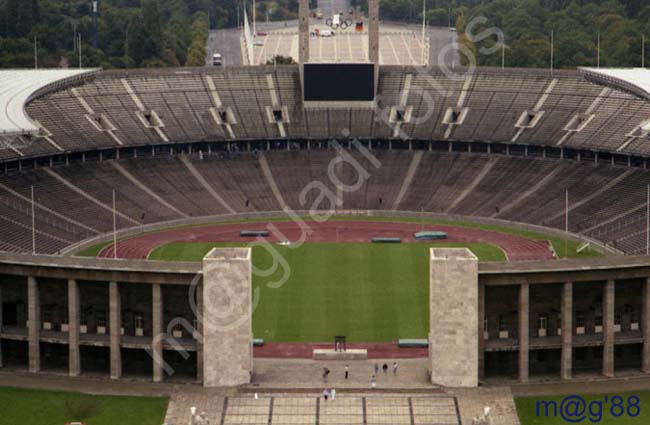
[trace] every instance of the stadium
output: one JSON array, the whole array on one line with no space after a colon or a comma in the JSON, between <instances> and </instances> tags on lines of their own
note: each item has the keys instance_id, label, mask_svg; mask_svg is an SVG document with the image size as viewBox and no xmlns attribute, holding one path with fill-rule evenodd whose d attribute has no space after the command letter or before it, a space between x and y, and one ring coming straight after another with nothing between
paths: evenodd
<instances>
[{"instance_id":1,"label":"stadium","mask_svg":"<svg viewBox=\"0 0 650 425\"><path fill-rule=\"evenodd\" d=\"M0 363L3 379L109 383L150 389L155 394L174 394L166 415L167 423L186 423L189 405L202 407L215 423L315 423L336 423L468 424L490 402L496 423L519 423L508 386L550 382L559 385L641 379L650 372L650 139L650 72L643 68L585 68L571 70L428 66L430 43L403 32L379 32L378 2L370 1L365 43L351 35L324 42L349 44L342 58L324 56L310 34L307 1L300 1L299 31L269 33L267 42L297 58L298 65L262 65L272 57L250 41L248 22L242 38L242 53L254 66L111 70L89 69L0 71ZM319 376L322 365L338 370L349 363L363 372L363 382L333 381L351 394L339 412L306 395L251 398L253 392L306 394L324 385ZM385 385L383 402L366 395L373 364L398 361L405 380ZM379 47L403 41L392 58ZM334 349L334 339L344 337L346 351ZM466 393L481 384L494 392Z\"/></svg>"}]
</instances>

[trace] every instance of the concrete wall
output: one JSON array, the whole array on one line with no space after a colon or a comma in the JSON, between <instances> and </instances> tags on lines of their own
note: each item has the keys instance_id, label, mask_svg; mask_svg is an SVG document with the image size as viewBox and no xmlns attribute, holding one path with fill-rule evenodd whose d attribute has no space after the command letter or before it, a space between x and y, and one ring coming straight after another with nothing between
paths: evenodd
<instances>
[{"instance_id":1,"label":"concrete wall","mask_svg":"<svg viewBox=\"0 0 650 425\"><path fill-rule=\"evenodd\" d=\"M250 383L253 368L252 347L252 309L251 305L252 279L251 248L219 249L215 248L203 259L203 318L203 349L204 387L235 386Z\"/></svg>"},{"instance_id":2,"label":"concrete wall","mask_svg":"<svg viewBox=\"0 0 650 425\"><path fill-rule=\"evenodd\" d=\"M430 310L429 359L432 383L452 387L474 387L478 384L478 258L466 248L431 248L430 253Z\"/></svg>"}]
</instances>

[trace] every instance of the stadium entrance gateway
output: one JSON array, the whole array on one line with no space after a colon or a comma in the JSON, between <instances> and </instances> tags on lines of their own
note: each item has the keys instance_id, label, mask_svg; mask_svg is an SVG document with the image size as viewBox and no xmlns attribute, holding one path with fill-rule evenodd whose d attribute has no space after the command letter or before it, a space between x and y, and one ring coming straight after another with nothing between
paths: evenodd
<instances>
[{"instance_id":1,"label":"stadium entrance gateway","mask_svg":"<svg viewBox=\"0 0 650 425\"><path fill-rule=\"evenodd\" d=\"M215 248L203 258L203 283L197 303L200 309L200 331L203 336L203 382L205 387L218 387L235 386L250 383L253 371L252 330L252 261L250 248ZM429 363L432 384L454 387L473 387L478 385L478 315L478 258L467 248L430 248L430 310ZM339 337L337 342L344 347L343 338Z\"/></svg>"}]
</instances>

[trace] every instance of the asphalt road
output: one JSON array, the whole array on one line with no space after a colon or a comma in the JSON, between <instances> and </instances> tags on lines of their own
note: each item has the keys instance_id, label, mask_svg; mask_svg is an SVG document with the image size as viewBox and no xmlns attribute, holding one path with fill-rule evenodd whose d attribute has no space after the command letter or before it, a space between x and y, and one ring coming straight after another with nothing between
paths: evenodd
<instances>
[{"instance_id":1,"label":"asphalt road","mask_svg":"<svg viewBox=\"0 0 650 425\"><path fill-rule=\"evenodd\" d=\"M206 53L206 66L212 66L212 53L222 53L224 65L242 65L242 59L240 43L241 31L237 29L210 30ZM459 65L459 56L455 46L457 34L444 27L428 27L427 31L430 41L430 65L452 67ZM325 18L331 17L332 13L340 10L347 14L349 7L349 0L319 0L317 5ZM297 28L297 20L291 21L269 22L256 22L257 32L289 28ZM421 34L421 26L390 23L413 31L417 34Z\"/></svg>"},{"instance_id":2,"label":"asphalt road","mask_svg":"<svg viewBox=\"0 0 650 425\"><path fill-rule=\"evenodd\" d=\"M241 33L238 29L234 28L233 29L211 30L209 36L206 51L206 66L212 66L212 57L214 53L218 53L222 54L224 66L233 65L242 65L242 60L240 42Z\"/></svg>"}]
</instances>

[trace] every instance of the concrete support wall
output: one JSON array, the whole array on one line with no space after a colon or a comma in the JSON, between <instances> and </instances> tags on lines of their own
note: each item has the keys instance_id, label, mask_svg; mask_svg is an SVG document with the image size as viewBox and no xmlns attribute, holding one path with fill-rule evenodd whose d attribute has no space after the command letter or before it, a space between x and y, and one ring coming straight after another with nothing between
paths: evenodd
<instances>
[{"instance_id":1,"label":"concrete support wall","mask_svg":"<svg viewBox=\"0 0 650 425\"><path fill-rule=\"evenodd\" d=\"M300 64L308 63L310 54L309 49L310 36L309 21L309 0L299 0L299 60Z\"/></svg>"},{"instance_id":2,"label":"concrete support wall","mask_svg":"<svg viewBox=\"0 0 650 425\"><path fill-rule=\"evenodd\" d=\"M119 284L116 282L109 282L109 318L110 340L110 379L118 379L122 377L121 341L121 298L119 288Z\"/></svg>"},{"instance_id":3,"label":"concrete support wall","mask_svg":"<svg viewBox=\"0 0 650 425\"><path fill-rule=\"evenodd\" d=\"M478 334L479 340L478 363L478 367L479 379L483 379L485 376L485 348L484 327L484 323L486 315L485 304L485 293L486 289L485 285L479 285L478 306Z\"/></svg>"},{"instance_id":4,"label":"concrete support wall","mask_svg":"<svg viewBox=\"0 0 650 425\"><path fill-rule=\"evenodd\" d=\"M642 371L645 373L650 373L650 278L647 277L643 285L641 327L644 340L642 355Z\"/></svg>"},{"instance_id":5,"label":"concrete support wall","mask_svg":"<svg viewBox=\"0 0 650 425\"><path fill-rule=\"evenodd\" d=\"M196 340L197 348L197 379L199 382L203 382L203 334L204 330L202 317L203 315L203 284L198 284L196 288L196 305L197 313L196 311L197 325L197 342Z\"/></svg>"},{"instance_id":6,"label":"concrete support wall","mask_svg":"<svg viewBox=\"0 0 650 425\"><path fill-rule=\"evenodd\" d=\"M80 347L79 343L80 339L80 298L78 285L75 280L68 280L68 320L69 360L69 376L79 376L81 372L81 368Z\"/></svg>"},{"instance_id":7,"label":"concrete support wall","mask_svg":"<svg viewBox=\"0 0 650 425\"><path fill-rule=\"evenodd\" d=\"M603 291L603 358L603 365L602 374L607 377L614 377L614 342L615 334L614 330L615 300L615 283L612 279L605 283Z\"/></svg>"},{"instance_id":8,"label":"concrete support wall","mask_svg":"<svg viewBox=\"0 0 650 425\"><path fill-rule=\"evenodd\" d=\"M561 379L566 380L571 379L572 375L572 359L573 315L573 282L567 282L563 284L561 304L561 326L562 332L561 339L562 343L561 356Z\"/></svg>"},{"instance_id":9,"label":"concrete support wall","mask_svg":"<svg viewBox=\"0 0 650 425\"><path fill-rule=\"evenodd\" d=\"M152 324L153 338L152 342L153 362L153 382L162 382L163 380L164 368L162 344L163 342L163 306L162 289L160 284L152 284Z\"/></svg>"},{"instance_id":10,"label":"concrete support wall","mask_svg":"<svg viewBox=\"0 0 650 425\"><path fill-rule=\"evenodd\" d=\"M471 251L465 248L431 248L430 253L430 308L429 361L432 383L452 387L476 387L478 383L478 328L478 260Z\"/></svg>"},{"instance_id":11,"label":"concrete support wall","mask_svg":"<svg viewBox=\"0 0 650 425\"><path fill-rule=\"evenodd\" d=\"M40 371L40 333L41 325L40 302L38 283L35 277L27 277L28 293L28 321L27 325L28 329L28 354L29 358L28 363L30 372L35 373Z\"/></svg>"},{"instance_id":12,"label":"concrete support wall","mask_svg":"<svg viewBox=\"0 0 650 425\"><path fill-rule=\"evenodd\" d=\"M377 65L379 64L379 0L368 0L368 13L369 25L368 29L369 45L369 62L373 63Z\"/></svg>"},{"instance_id":13,"label":"concrete support wall","mask_svg":"<svg viewBox=\"0 0 650 425\"><path fill-rule=\"evenodd\" d=\"M519 370L518 374L520 382L527 382L529 377L529 297L529 284L522 284L519 288L518 322L519 330L518 329L519 338Z\"/></svg>"},{"instance_id":14,"label":"concrete support wall","mask_svg":"<svg viewBox=\"0 0 650 425\"><path fill-rule=\"evenodd\" d=\"M203 260L203 350L204 387L236 386L249 383L251 379L253 369L252 352L252 312L251 299L252 293L251 248L230 248L226 249L213 249Z\"/></svg>"}]
</instances>

